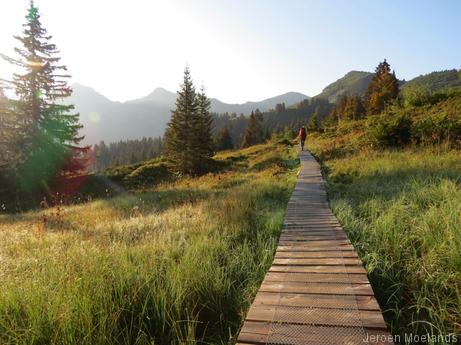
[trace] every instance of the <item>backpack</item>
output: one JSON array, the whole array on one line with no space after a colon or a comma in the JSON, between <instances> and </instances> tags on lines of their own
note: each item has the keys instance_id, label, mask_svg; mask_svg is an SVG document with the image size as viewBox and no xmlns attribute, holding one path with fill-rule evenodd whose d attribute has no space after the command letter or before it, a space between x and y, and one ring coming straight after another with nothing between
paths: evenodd
<instances>
[{"instance_id":1,"label":"backpack","mask_svg":"<svg viewBox=\"0 0 461 345\"><path fill-rule=\"evenodd\" d=\"M300 128L299 133L298 135L301 140L305 140L307 136L306 129L304 128Z\"/></svg>"}]
</instances>

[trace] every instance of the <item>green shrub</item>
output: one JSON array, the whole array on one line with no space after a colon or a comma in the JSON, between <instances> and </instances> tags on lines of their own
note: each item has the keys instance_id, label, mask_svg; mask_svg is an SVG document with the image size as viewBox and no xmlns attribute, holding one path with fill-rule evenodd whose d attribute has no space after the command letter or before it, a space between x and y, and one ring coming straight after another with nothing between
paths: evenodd
<instances>
[{"instance_id":1,"label":"green shrub","mask_svg":"<svg viewBox=\"0 0 461 345\"><path fill-rule=\"evenodd\" d=\"M112 167L105 170L102 175L108 178L113 182L121 184L125 184L129 180L133 178L128 178L129 175L134 174L134 176L140 173L142 173L146 166L154 166L158 164L163 161L161 157L150 160L134 164L128 165L121 165ZM140 169L142 169L136 173L134 172Z\"/></svg>"},{"instance_id":2,"label":"green shrub","mask_svg":"<svg viewBox=\"0 0 461 345\"><path fill-rule=\"evenodd\" d=\"M411 130L412 122L409 116L405 113L401 112L392 113L374 116L369 118L366 123L366 133L365 137L369 144L373 146L384 147L398 147L403 146L409 143L411 139Z\"/></svg>"},{"instance_id":3,"label":"green shrub","mask_svg":"<svg viewBox=\"0 0 461 345\"><path fill-rule=\"evenodd\" d=\"M356 131L361 129L362 127L363 129L364 121L362 120L341 120L338 125L337 129L336 130L337 135L345 135L356 132Z\"/></svg>"},{"instance_id":4,"label":"green shrub","mask_svg":"<svg viewBox=\"0 0 461 345\"><path fill-rule=\"evenodd\" d=\"M443 111L428 115L417 118L412 126L411 133L413 139L416 143L425 145L432 144L438 144L445 141L459 145L461 142L461 114L448 113Z\"/></svg>"},{"instance_id":5,"label":"green shrub","mask_svg":"<svg viewBox=\"0 0 461 345\"><path fill-rule=\"evenodd\" d=\"M286 138L284 138L282 139L277 141L277 144L289 146L293 146L293 142Z\"/></svg>"},{"instance_id":6,"label":"green shrub","mask_svg":"<svg viewBox=\"0 0 461 345\"><path fill-rule=\"evenodd\" d=\"M434 105L450 97L454 96L459 95L459 88L454 88L447 90L441 90L437 92L433 92L426 86L415 86L411 85L406 87L402 90L403 104L407 107L418 107L428 105Z\"/></svg>"},{"instance_id":7,"label":"green shrub","mask_svg":"<svg viewBox=\"0 0 461 345\"><path fill-rule=\"evenodd\" d=\"M132 165L127 165L117 166L106 169L103 173L103 175L107 177L114 182L122 182L125 177L134 171L142 165L143 164L134 164Z\"/></svg>"},{"instance_id":8,"label":"green shrub","mask_svg":"<svg viewBox=\"0 0 461 345\"><path fill-rule=\"evenodd\" d=\"M155 185L168 180L171 176L169 172L166 164L161 162L154 162L139 166L139 167L127 175L123 179L123 183L127 186L131 188L135 188L139 187Z\"/></svg>"}]
</instances>

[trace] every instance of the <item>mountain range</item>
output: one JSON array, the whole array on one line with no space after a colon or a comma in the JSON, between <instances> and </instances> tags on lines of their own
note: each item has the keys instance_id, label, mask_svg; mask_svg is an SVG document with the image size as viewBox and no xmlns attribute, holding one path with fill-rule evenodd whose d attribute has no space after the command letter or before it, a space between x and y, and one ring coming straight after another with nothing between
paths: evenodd
<instances>
[{"instance_id":1,"label":"mountain range","mask_svg":"<svg viewBox=\"0 0 461 345\"><path fill-rule=\"evenodd\" d=\"M74 104L80 115L80 121L83 126L82 133L85 137L84 144L93 144L103 140L108 143L118 141L122 139L136 139L144 136L149 137L162 136L169 120L176 100L176 93L158 87L145 97L125 102L118 102L112 101L91 88L80 84L73 84L73 95L68 100L70 104ZM224 113L248 114L252 111L258 109L264 112L274 108L279 103L283 103L287 106L292 106L311 97L297 92L290 92L256 102L248 102L240 104L228 104L214 98L211 99L211 112ZM326 99L332 103L337 102L342 95L349 94L364 95L373 76L372 72L358 71L350 71L343 77L325 87L321 93L314 97ZM399 82L402 88L413 86L422 86L432 91L437 91L452 87L461 87L460 71L454 69L430 73L419 76L407 82L403 80Z\"/></svg>"},{"instance_id":2,"label":"mountain range","mask_svg":"<svg viewBox=\"0 0 461 345\"><path fill-rule=\"evenodd\" d=\"M84 143L93 144L103 140L108 143L124 139L132 139L144 137L162 136L171 115L171 109L174 109L176 94L162 88L157 88L145 97L125 102L116 102L111 100L89 87L79 84L72 85L73 93L68 102L75 105L76 109L80 114L80 121L83 126L82 133L85 137ZM287 93L256 102L248 102L241 104L229 104L213 98L211 100L211 111L217 113L225 113L248 114L252 111L258 109L263 112L275 108L277 103L294 104L310 98L302 93L292 92Z\"/></svg>"}]
</instances>

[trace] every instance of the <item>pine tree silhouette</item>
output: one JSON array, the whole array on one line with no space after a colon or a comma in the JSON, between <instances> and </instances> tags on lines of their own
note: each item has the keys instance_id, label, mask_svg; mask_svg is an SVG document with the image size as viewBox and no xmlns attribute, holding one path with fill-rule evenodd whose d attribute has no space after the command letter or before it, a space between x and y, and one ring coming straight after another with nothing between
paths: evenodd
<instances>
[{"instance_id":1,"label":"pine tree silhouette","mask_svg":"<svg viewBox=\"0 0 461 345\"><path fill-rule=\"evenodd\" d=\"M247 147L258 144L263 142L264 136L262 125L263 118L261 113L258 109L254 112L252 111L246 128L245 133L243 138L242 147Z\"/></svg>"},{"instance_id":2,"label":"pine tree silhouette","mask_svg":"<svg viewBox=\"0 0 461 345\"><path fill-rule=\"evenodd\" d=\"M20 57L16 59L1 55L5 60L21 68L23 72L14 74L12 80L8 82L9 86L14 89L18 99L14 101L14 107L19 119L21 128L26 128L21 138L22 146L22 156L18 171L22 187L28 190L44 187L56 176L79 174L86 166L85 154L89 148L78 147L83 137L78 136L78 132L82 127L79 123L79 114L71 113L74 105L64 105L63 100L73 92L67 84L68 76L66 66L59 65L58 51L55 45L50 43L51 37L42 26L38 9L31 0L23 29L22 36L15 36L22 46L14 49Z\"/></svg>"},{"instance_id":3,"label":"pine tree silhouette","mask_svg":"<svg viewBox=\"0 0 461 345\"><path fill-rule=\"evenodd\" d=\"M205 93L203 85L201 89L197 96L197 114L198 116L197 127L195 130L195 134L196 146L198 151L200 155L199 160L200 170L205 170L207 161L213 156L214 152L214 145L212 135L212 131L213 119L210 112L211 102L207 97Z\"/></svg>"},{"instance_id":4,"label":"pine tree silhouette","mask_svg":"<svg viewBox=\"0 0 461 345\"><path fill-rule=\"evenodd\" d=\"M176 102L176 108L173 112L172 117L165 132L165 156L173 170L181 174L195 174L201 172L205 169L207 164L213 153L213 144L211 135L212 123L212 118L209 111L210 107L210 103L203 90L197 94L191 78L189 69L185 68L184 77Z\"/></svg>"},{"instance_id":5,"label":"pine tree silhouette","mask_svg":"<svg viewBox=\"0 0 461 345\"><path fill-rule=\"evenodd\" d=\"M233 144L231 135L228 127L226 126L219 130L216 141L216 149L219 151L225 150L229 150L233 149Z\"/></svg>"}]
</instances>

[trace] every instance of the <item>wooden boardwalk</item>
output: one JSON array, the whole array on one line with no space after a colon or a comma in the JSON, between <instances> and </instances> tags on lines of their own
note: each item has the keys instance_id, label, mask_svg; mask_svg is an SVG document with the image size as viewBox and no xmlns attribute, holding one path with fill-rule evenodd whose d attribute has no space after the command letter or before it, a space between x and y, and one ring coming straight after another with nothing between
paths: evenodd
<instances>
[{"instance_id":1,"label":"wooden boardwalk","mask_svg":"<svg viewBox=\"0 0 461 345\"><path fill-rule=\"evenodd\" d=\"M338 344L348 345L361 344L393 344L384 337L389 337L386 325L362 264L349 240L329 207L319 165L309 153L304 151L300 153L301 169L295 189L287 206L286 217L273 263L263 282L249 311L236 344L291 344L296 345L311 344L315 345Z\"/></svg>"}]
</instances>

